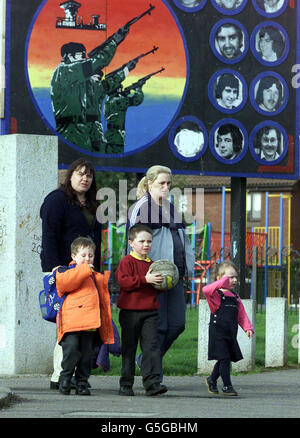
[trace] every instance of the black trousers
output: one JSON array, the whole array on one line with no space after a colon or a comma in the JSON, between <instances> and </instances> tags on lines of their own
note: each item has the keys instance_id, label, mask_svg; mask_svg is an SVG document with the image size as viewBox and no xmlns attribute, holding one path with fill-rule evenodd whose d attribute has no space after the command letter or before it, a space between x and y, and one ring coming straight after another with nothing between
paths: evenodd
<instances>
[{"instance_id":1,"label":"black trousers","mask_svg":"<svg viewBox=\"0 0 300 438\"><path fill-rule=\"evenodd\" d=\"M95 333L94 331L78 331L74 332L66 333L63 337L60 343L63 349L62 370L60 374L60 378L66 378L70 380L75 370L75 377L78 385L86 385L91 373L91 359L93 350Z\"/></svg>"},{"instance_id":2,"label":"black trousers","mask_svg":"<svg viewBox=\"0 0 300 438\"><path fill-rule=\"evenodd\" d=\"M120 382L120 386L132 386L134 382L135 368L135 360L137 347L139 340L142 353L141 372L145 389L149 389L152 384L159 382L161 370L161 363L160 352L157 333L158 319L158 311L138 311L121 309L119 315L119 320L121 328L121 334L122 368Z\"/></svg>"}]
</instances>

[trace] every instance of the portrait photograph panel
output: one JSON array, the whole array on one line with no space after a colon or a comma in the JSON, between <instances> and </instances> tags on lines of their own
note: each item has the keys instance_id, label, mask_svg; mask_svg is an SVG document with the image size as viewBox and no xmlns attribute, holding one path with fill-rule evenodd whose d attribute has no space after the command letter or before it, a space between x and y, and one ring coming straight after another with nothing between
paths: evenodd
<instances>
[{"instance_id":1,"label":"portrait photograph panel","mask_svg":"<svg viewBox=\"0 0 300 438\"><path fill-rule=\"evenodd\" d=\"M286 106L288 101L289 93L287 85L284 79L278 74L274 72L264 72L257 76L252 82L250 86L250 99L252 104L256 111L264 115L270 116L274 116L282 112Z\"/></svg>"},{"instance_id":2,"label":"portrait photograph panel","mask_svg":"<svg viewBox=\"0 0 300 438\"><path fill-rule=\"evenodd\" d=\"M174 155L182 161L194 161L204 154L207 147L208 139L207 133L204 124L194 116L188 116L178 119L171 129L169 135L169 145Z\"/></svg>"},{"instance_id":3,"label":"portrait photograph panel","mask_svg":"<svg viewBox=\"0 0 300 438\"><path fill-rule=\"evenodd\" d=\"M243 76L235 70L225 69L215 73L210 79L208 87L208 92L209 98L214 107L225 113L235 113L243 108L246 103L248 95L247 84Z\"/></svg>"},{"instance_id":4,"label":"portrait photograph panel","mask_svg":"<svg viewBox=\"0 0 300 438\"><path fill-rule=\"evenodd\" d=\"M276 17L283 13L287 7L288 5L288 1L290 0L252 0L253 5L257 12L262 15L266 17Z\"/></svg>"},{"instance_id":5,"label":"portrait photograph panel","mask_svg":"<svg viewBox=\"0 0 300 438\"><path fill-rule=\"evenodd\" d=\"M281 64L287 57L289 49L289 42L287 33L279 24L272 22L264 22L257 25L251 36L250 45L251 43L251 49L254 55L259 62L264 65L270 65L275 66Z\"/></svg>"},{"instance_id":6,"label":"portrait photograph panel","mask_svg":"<svg viewBox=\"0 0 300 438\"><path fill-rule=\"evenodd\" d=\"M246 6L247 0L211 0L212 3L215 8L220 12L225 15L234 15L240 13L244 8Z\"/></svg>"},{"instance_id":7,"label":"portrait photograph panel","mask_svg":"<svg viewBox=\"0 0 300 438\"><path fill-rule=\"evenodd\" d=\"M187 12L194 12L200 10L204 7L207 2L207 0L173 0L173 3L178 7L183 10Z\"/></svg>"},{"instance_id":8,"label":"portrait photograph panel","mask_svg":"<svg viewBox=\"0 0 300 438\"><path fill-rule=\"evenodd\" d=\"M248 143L247 132L245 128L238 120L232 119L222 119L211 129L209 141L211 151L217 160L227 164L234 164L240 161L246 155Z\"/></svg>"},{"instance_id":9,"label":"portrait photograph panel","mask_svg":"<svg viewBox=\"0 0 300 438\"><path fill-rule=\"evenodd\" d=\"M243 25L237 21L232 19L225 19L218 22L212 29L210 36L210 45L216 57L225 63L233 64L238 62L245 57L248 50L249 44L247 32Z\"/></svg>"},{"instance_id":10,"label":"portrait photograph panel","mask_svg":"<svg viewBox=\"0 0 300 438\"><path fill-rule=\"evenodd\" d=\"M285 131L281 125L275 122L269 120L261 123L254 128L250 135L249 146L251 152L256 161L266 165L272 165L282 160L286 154L288 146L288 137Z\"/></svg>"}]
</instances>

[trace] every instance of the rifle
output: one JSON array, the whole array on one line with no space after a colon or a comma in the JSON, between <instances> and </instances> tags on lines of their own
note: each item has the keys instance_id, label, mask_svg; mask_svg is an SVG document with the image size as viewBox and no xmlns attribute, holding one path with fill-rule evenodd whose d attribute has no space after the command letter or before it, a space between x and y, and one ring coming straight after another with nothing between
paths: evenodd
<instances>
[{"instance_id":1,"label":"rifle","mask_svg":"<svg viewBox=\"0 0 300 438\"><path fill-rule=\"evenodd\" d=\"M122 94L126 96L127 95L129 94L131 90L134 90L143 86L147 80L148 80L153 76L165 70L165 69L163 66L161 69L155 72L149 74L143 77L136 82L125 88L122 92Z\"/></svg>"},{"instance_id":2,"label":"rifle","mask_svg":"<svg viewBox=\"0 0 300 438\"><path fill-rule=\"evenodd\" d=\"M148 9L137 17L135 17L129 21L123 26L119 29L119 31L123 29L129 30L127 29L131 28L129 27L138 21L143 17L148 14L149 15L151 15L151 11L156 8L150 3ZM92 57L104 48L113 38L115 34L113 34L106 40L101 44L88 53L88 57Z\"/></svg>"},{"instance_id":3,"label":"rifle","mask_svg":"<svg viewBox=\"0 0 300 438\"><path fill-rule=\"evenodd\" d=\"M107 79L125 68L129 63L134 62L135 64L139 61L138 60L152 53L154 54L154 52L158 50L158 49L159 48L154 45L152 50L149 50L149 51L138 56L132 59L126 63L121 67L106 75L105 79Z\"/></svg>"}]
</instances>

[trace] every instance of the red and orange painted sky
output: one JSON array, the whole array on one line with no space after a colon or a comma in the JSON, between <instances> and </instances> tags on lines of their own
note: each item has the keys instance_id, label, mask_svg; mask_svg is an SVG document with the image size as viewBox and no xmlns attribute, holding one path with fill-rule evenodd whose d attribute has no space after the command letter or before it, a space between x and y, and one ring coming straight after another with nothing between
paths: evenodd
<instances>
[{"instance_id":1,"label":"red and orange painted sky","mask_svg":"<svg viewBox=\"0 0 300 438\"><path fill-rule=\"evenodd\" d=\"M109 36L128 21L140 14L149 8L150 1L146 0L80 0L81 6L78 11L78 16L82 16L85 23L89 23L93 14L100 14L99 22L107 23L107 31L57 29L55 25L57 17L64 17L64 10L59 6L64 0L48 0L41 9L32 28L28 49L28 72L32 87L45 87L49 83L54 70L61 60L60 49L63 44L72 41L84 43L88 52L101 43ZM150 3L156 8L149 15L145 15L139 22L133 24L127 37L119 46L113 60L107 69L107 73L121 66L129 60L144 52L151 50L155 44L159 49L154 55L150 55L139 61L131 76L131 81L149 73L158 70L163 66L166 70L156 77L158 90L158 82L165 78L164 86L173 90L173 94L182 93L186 78L186 57L182 37L172 14L165 4L160 0L154 0ZM155 80L151 83L155 86Z\"/></svg>"}]
</instances>

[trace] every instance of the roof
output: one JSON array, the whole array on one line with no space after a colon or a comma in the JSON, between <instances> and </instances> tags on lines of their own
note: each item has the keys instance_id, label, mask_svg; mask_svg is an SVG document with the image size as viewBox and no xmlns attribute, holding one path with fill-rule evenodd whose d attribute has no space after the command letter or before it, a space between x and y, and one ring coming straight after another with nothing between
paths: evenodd
<instances>
[{"instance_id":1,"label":"roof","mask_svg":"<svg viewBox=\"0 0 300 438\"><path fill-rule=\"evenodd\" d=\"M231 181L230 177L207 176L189 175L175 175L172 177L173 185L184 183L184 187L190 187L195 188L200 187L205 189L216 190L221 190L221 186L230 187ZM272 178L247 178L246 184L248 189L259 189L263 191L270 189L287 190L291 190L299 180L274 179Z\"/></svg>"}]
</instances>

